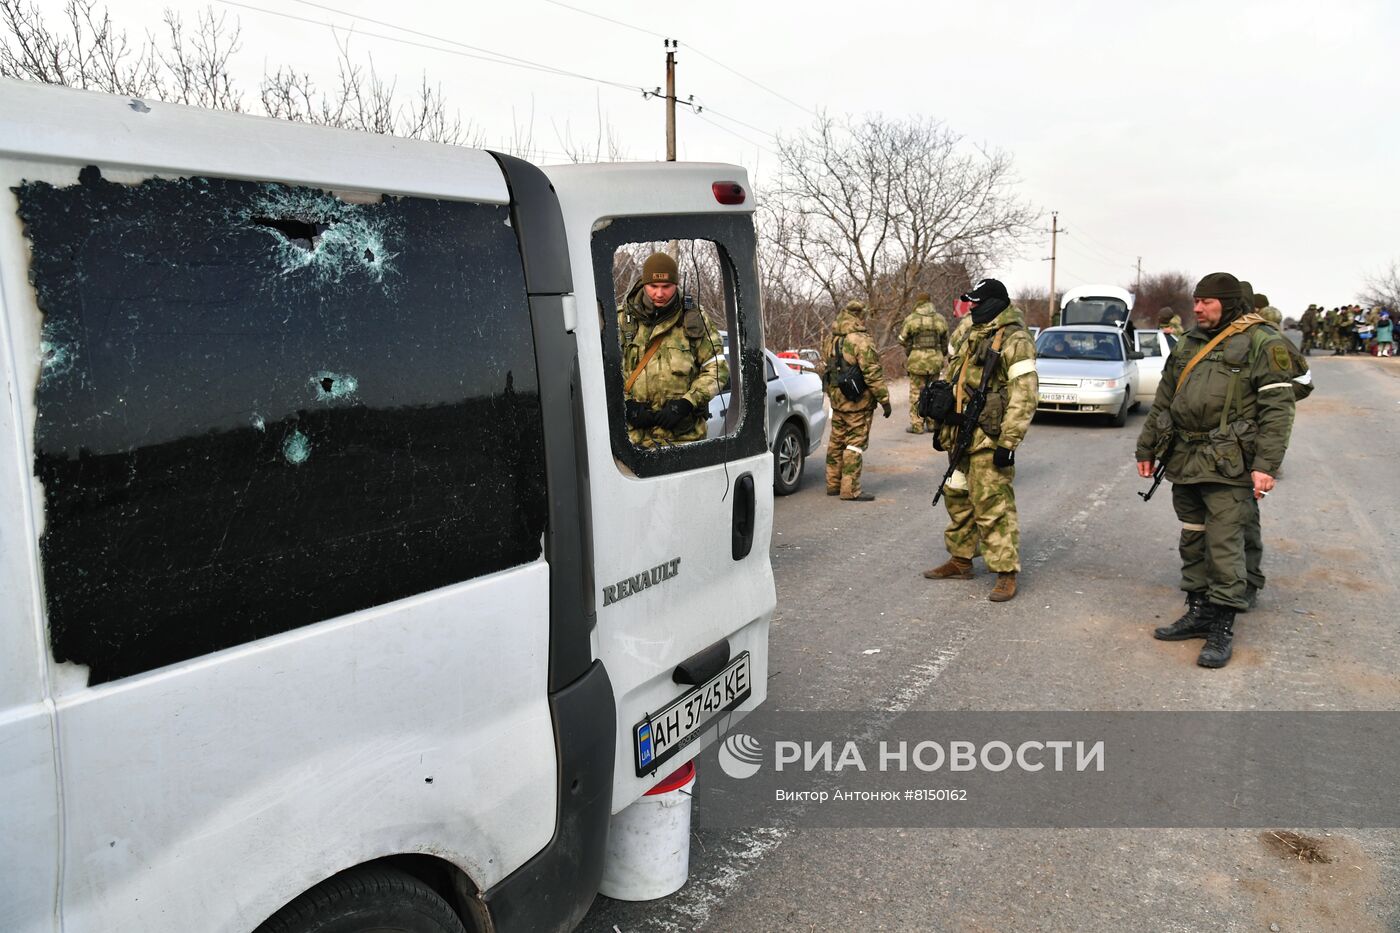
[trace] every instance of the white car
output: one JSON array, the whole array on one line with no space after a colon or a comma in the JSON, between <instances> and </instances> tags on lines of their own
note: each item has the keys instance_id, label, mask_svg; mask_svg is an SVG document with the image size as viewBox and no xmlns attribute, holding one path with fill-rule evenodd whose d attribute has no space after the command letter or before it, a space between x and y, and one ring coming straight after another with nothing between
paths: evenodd
<instances>
[{"instance_id":1,"label":"white car","mask_svg":"<svg viewBox=\"0 0 1400 933\"><path fill-rule=\"evenodd\" d=\"M1125 424L1129 410L1138 404L1137 387L1141 380L1136 361L1144 355L1130 347L1122 330L1115 326L1095 325L1068 325L1046 328L1040 335L1036 344L1039 391L1038 411L1049 411L1107 415L1114 426L1120 427Z\"/></svg>"},{"instance_id":2,"label":"white car","mask_svg":"<svg viewBox=\"0 0 1400 933\"><path fill-rule=\"evenodd\" d=\"M1155 397L1166 360L1177 343L1177 336L1158 330L1140 330L1135 330L1134 341L1136 348L1144 356L1137 363L1140 380L1136 390L1136 396L1139 402L1150 406Z\"/></svg>"},{"instance_id":3,"label":"white car","mask_svg":"<svg viewBox=\"0 0 1400 933\"><path fill-rule=\"evenodd\" d=\"M774 457L774 492L778 495L788 495L796 491L800 483L806 458L819 450L829 420L826 397L821 378L813 372L797 369L787 364L795 361L782 359L770 350L764 349L769 447ZM708 423L708 436L715 437L724 433L731 392L727 388L710 402L711 417ZM729 347L726 336L725 351Z\"/></svg>"}]
</instances>

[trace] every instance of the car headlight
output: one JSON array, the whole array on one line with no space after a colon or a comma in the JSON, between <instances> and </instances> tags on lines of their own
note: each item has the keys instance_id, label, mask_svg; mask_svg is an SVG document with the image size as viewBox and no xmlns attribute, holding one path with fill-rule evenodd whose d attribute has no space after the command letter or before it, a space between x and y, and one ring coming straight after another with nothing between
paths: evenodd
<instances>
[{"instance_id":1,"label":"car headlight","mask_svg":"<svg viewBox=\"0 0 1400 933\"><path fill-rule=\"evenodd\" d=\"M1112 389L1117 388L1120 384L1120 379L1086 379L1082 380L1082 387L1086 388L1105 389Z\"/></svg>"}]
</instances>

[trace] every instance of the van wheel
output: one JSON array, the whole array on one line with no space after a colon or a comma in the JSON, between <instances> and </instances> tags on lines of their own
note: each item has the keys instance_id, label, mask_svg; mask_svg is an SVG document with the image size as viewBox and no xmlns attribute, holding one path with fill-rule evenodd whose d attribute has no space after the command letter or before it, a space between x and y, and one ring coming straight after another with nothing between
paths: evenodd
<instances>
[{"instance_id":1,"label":"van wheel","mask_svg":"<svg viewBox=\"0 0 1400 933\"><path fill-rule=\"evenodd\" d=\"M1132 404L1132 386L1128 385L1123 402L1117 414L1111 417L1111 424L1115 427L1123 427L1126 423L1129 410Z\"/></svg>"},{"instance_id":2,"label":"van wheel","mask_svg":"<svg viewBox=\"0 0 1400 933\"><path fill-rule=\"evenodd\" d=\"M782 428L774 445L773 451L774 461L774 492L778 495L790 495L798 489L805 464L805 449L800 428L794 422L788 422Z\"/></svg>"},{"instance_id":3,"label":"van wheel","mask_svg":"<svg viewBox=\"0 0 1400 933\"><path fill-rule=\"evenodd\" d=\"M256 933L416 933L466 933L466 929L448 904L424 882L401 871L376 865L347 871L330 878L300 895L259 926Z\"/></svg>"}]
</instances>

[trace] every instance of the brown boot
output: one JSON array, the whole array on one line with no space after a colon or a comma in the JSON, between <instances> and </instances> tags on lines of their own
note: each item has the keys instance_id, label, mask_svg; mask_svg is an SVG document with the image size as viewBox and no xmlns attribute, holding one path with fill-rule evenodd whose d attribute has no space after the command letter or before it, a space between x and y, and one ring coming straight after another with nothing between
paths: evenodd
<instances>
[{"instance_id":1,"label":"brown boot","mask_svg":"<svg viewBox=\"0 0 1400 933\"><path fill-rule=\"evenodd\" d=\"M1008 601L1015 597L1017 590L1017 575L1015 571L998 573L998 580L988 597L991 602L1003 602Z\"/></svg>"},{"instance_id":2,"label":"brown boot","mask_svg":"<svg viewBox=\"0 0 1400 933\"><path fill-rule=\"evenodd\" d=\"M972 561L970 559L950 556L949 560L942 564L923 573L924 577L930 579L970 579L974 577Z\"/></svg>"}]
</instances>

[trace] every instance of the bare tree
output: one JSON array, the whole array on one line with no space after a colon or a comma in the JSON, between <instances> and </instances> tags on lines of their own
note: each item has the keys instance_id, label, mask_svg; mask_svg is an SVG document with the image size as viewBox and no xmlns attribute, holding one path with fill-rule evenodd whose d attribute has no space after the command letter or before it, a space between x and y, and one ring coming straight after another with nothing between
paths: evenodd
<instances>
[{"instance_id":1,"label":"bare tree","mask_svg":"<svg viewBox=\"0 0 1400 933\"><path fill-rule=\"evenodd\" d=\"M1177 271L1143 274L1140 286L1129 284L1123 286L1130 291L1136 290L1132 317L1137 325L1155 329L1160 311L1168 309L1180 316L1188 328L1194 324L1193 303L1192 296L1195 280L1183 272Z\"/></svg>"},{"instance_id":2,"label":"bare tree","mask_svg":"<svg viewBox=\"0 0 1400 933\"><path fill-rule=\"evenodd\" d=\"M1400 307L1400 260L1392 260L1388 268L1375 274L1366 276L1363 288L1356 298L1366 307L1386 307L1393 311Z\"/></svg>"},{"instance_id":3,"label":"bare tree","mask_svg":"<svg viewBox=\"0 0 1400 933\"><path fill-rule=\"evenodd\" d=\"M870 326L878 345L887 347L913 296L943 278L950 265L975 273L992 265L1031 232L1038 213L1015 194L1011 158L1006 153L969 144L939 122L923 118L892 120L878 115L840 120L823 115L805 132L779 141L780 168L770 195L774 247L791 259L794 270L811 279L830 307L856 296L871 306Z\"/></svg>"},{"instance_id":4,"label":"bare tree","mask_svg":"<svg viewBox=\"0 0 1400 933\"><path fill-rule=\"evenodd\" d=\"M36 5L18 0L0 0L0 19L8 33L0 47L0 76L140 97L157 95L160 89L160 61L148 43L134 49L123 32L116 31L105 8L99 11L94 0L67 0L63 8L64 28L51 28Z\"/></svg>"},{"instance_id":5,"label":"bare tree","mask_svg":"<svg viewBox=\"0 0 1400 933\"><path fill-rule=\"evenodd\" d=\"M1034 287L1022 287L1014 297L1014 303L1022 312L1028 326L1048 327L1051 322L1051 313L1047 287Z\"/></svg>"},{"instance_id":6,"label":"bare tree","mask_svg":"<svg viewBox=\"0 0 1400 933\"><path fill-rule=\"evenodd\" d=\"M150 35L138 48L113 26L109 13L94 0L67 0L63 8L63 27L50 27L36 4L18 0L0 0L0 76L162 100L214 109L243 111L243 94L230 73L229 64L241 47L241 24L208 8L198 14L193 30L187 30L179 14L166 9L163 45ZM381 77L370 56L362 63L351 56L348 40L338 40L338 83L330 93L322 92L307 74L284 66L264 75L257 95L264 113L276 118L463 145L481 145L484 138L449 110L440 87L429 83L425 74L416 92L406 98L398 93L396 80Z\"/></svg>"}]
</instances>

